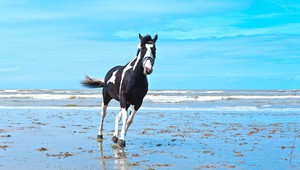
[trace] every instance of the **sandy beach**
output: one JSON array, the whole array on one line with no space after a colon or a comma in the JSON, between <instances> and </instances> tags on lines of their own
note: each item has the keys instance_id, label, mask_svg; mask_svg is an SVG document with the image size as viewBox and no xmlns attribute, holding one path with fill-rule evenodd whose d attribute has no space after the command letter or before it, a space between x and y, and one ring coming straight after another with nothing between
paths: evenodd
<instances>
[{"instance_id":1,"label":"sandy beach","mask_svg":"<svg viewBox=\"0 0 300 170\"><path fill-rule=\"evenodd\" d=\"M249 111L221 111L173 110L141 109L135 117L134 121L127 134L126 149L121 149L111 141L114 125L114 121L117 110L108 108L108 112L104 126L104 140L100 142L95 139L100 119L100 109L83 109L72 107L65 109L54 109L42 108L28 109L15 107L17 108L2 108L0 112L0 169L134 169L258 169L300 169L300 111L260 111L253 113Z\"/></svg>"}]
</instances>

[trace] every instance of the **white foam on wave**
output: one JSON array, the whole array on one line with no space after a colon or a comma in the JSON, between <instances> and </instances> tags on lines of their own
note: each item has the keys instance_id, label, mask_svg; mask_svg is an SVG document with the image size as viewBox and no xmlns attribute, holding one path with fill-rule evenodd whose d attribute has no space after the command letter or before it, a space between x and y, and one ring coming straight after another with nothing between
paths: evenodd
<instances>
[{"instance_id":1,"label":"white foam on wave","mask_svg":"<svg viewBox=\"0 0 300 170\"><path fill-rule=\"evenodd\" d=\"M284 94L286 95L233 95L222 93L225 91L192 91L170 90L163 91L149 91L145 98L147 100L158 103L172 103L195 102L205 102L223 100L239 100L244 99L253 100L260 99L264 100L273 99L300 99L300 95ZM28 98L40 100L66 100L86 98L95 98L100 99L103 97L99 91L82 91L60 90L56 90L52 91L48 90L37 90L33 91L23 90L4 90L5 93L0 93L0 99L13 98L24 98L24 99Z\"/></svg>"},{"instance_id":2,"label":"white foam on wave","mask_svg":"<svg viewBox=\"0 0 300 170\"><path fill-rule=\"evenodd\" d=\"M226 100L231 100L240 99L238 100L245 99L249 99L253 100L258 99L300 99L300 96L291 95L279 96L249 96L241 95L238 95L234 96L198 96L196 99L201 102L202 101L209 101Z\"/></svg>"},{"instance_id":3,"label":"white foam on wave","mask_svg":"<svg viewBox=\"0 0 300 170\"><path fill-rule=\"evenodd\" d=\"M162 103L170 103L191 102L203 102L208 101L229 100L234 100L249 99L253 100L258 99L266 99L264 100L271 99L300 99L300 96L294 95L269 96L247 96L243 95L229 96L224 96L220 95L216 96L198 96L194 97L185 95L153 95L149 94L144 98L153 102ZM0 98L29 98L43 100L66 100L70 99L89 98L96 98L101 99L103 95L99 94L80 94L76 95L68 94L21 94L17 93L19 94L0 94Z\"/></svg>"},{"instance_id":4,"label":"white foam on wave","mask_svg":"<svg viewBox=\"0 0 300 170\"><path fill-rule=\"evenodd\" d=\"M15 93L19 91L17 90L2 90L5 92L10 93Z\"/></svg>"},{"instance_id":5,"label":"white foam on wave","mask_svg":"<svg viewBox=\"0 0 300 170\"><path fill-rule=\"evenodd\" d=\"M281 96L247 96L242 95L238 96L201 96L197 97L198 102L199 101L203 101L218 100L226 100L243 99L300 99L300 96L291 95Z\"/></svg>"},{"instance_id":6,"label":"white foam on wave","mask_svg":"<svg viewBox=\"0 0 300 170\"><path fill-rule=\"evenodd\" d=\"M0 97L1 98L29 98L43 100L63 100L68 99L85 98L102 98L102 96L101 94L97 94L81 95L72 95L54 94L4 94L6 95L1 94Z\"/></svg>"},{"instance_id":7,"label":"white foam on wave","mask_svg":"<svg viewBox=\"0 0 300 170\"><path fill-rule=\"evenodd\" d=\"M17 109L26 110L98 110L101 108L99 107L83 107L77 106L73 107L59 106L0 106L0 109L4 109L13 110Z\"/></svg>"},{"instance_id":8,"label":"white foam on wave","mask_svg":"<svg viewBox=\"0 0 300 170\"><path fill-rule=\"evenodd\" d=\"M266 96L247 96L241 95L238 95L234 96L224 96L225 99L300 99L300 96L294 95L282 95Z\"/></svg>"},{"instance_id":9,"label":"white foam on wave","mask_svg":"<svg viewBox=\"0 0 300 170\"><path fill-rule=\"evenodd\" d=\"M162 103L174 103L187 102L196 101L196 99L188 96L172 96L156 95L146 95L145 99L148 100L153 101L151 102Z\"/></svg>"},{"instance_id":10,"label":"white foam on wave","mask_svg":"<svg viewBox=\"0 0 300 170\"><path fill-rule=\"evenodd\" d=\"M252 106L231 106L233 107L227 106L229 107L202 107L204 108L196 107L145 107L141 107L139 111L139 112L146 111L198 111L205 112L203 111L216 112L299 112L300 108L260 108ZM102 107L98 106L76 106L72 107L64 106L0 106L0 110L5 110L3 109L12 110L18 110L16 109L25 110L91 110L100 111ZM108 107L108 110L112 110L117 111L121 109L118 107Z\"/></svg>"},{"instance_id":11,"label":"white foam on wave","mask_svg":"<svg viewBox=\"0 0 300 170\"><path fill-rule=\"evenodd\" d=\"M177 93L182 94L187 93L190 91L176 90L165 90L159 91L161 90L153 91L152 90L148 92L148 93L152 94L150 93L157 94L167 94L172 93L170 94L174 93L172 94Z\"/></svg>"},{"instance_id":12,"label":"white foam on wave","mask_svg":"<svg viewBox=\"0 0 300 170\"><path fill-rule=\"evenodd\" d=\"M185 96L173 96L155 95L148 95L144 98L153 102L160 103L171 103L190 102L204 102L209 101L228 100L234 100L249 99L253 100L258 99L266 99L264 100L271 99L300 99L300 96L287 95L285 96L241 96L199 96L195 97Z\"/></svg>"},{"instance_id":13,"label":"white foam on wave","mask_svg":"<svg viewBox=\"0 0 300 170\"><path fill-rule=\"evenodd\" d=\"M204 91L201 93L214 94L219 93L223 93L225 91Z\"/></svg>"},{"instance_id":14,"label":"white foam on wave","mask_svg":"<svg viewBox=\"0 0 300 170\"><path fill-rule=\"evenodd\" d=\"M195 100L200 102L205 101L213 101L222 100L225 98L222 96L198 96Z\"/></svg>"}]
</instances>

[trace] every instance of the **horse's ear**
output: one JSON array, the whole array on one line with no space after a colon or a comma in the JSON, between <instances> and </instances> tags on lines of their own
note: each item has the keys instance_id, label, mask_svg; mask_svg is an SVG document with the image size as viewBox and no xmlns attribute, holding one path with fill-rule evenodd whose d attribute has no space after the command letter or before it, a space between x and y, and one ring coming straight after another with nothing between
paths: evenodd
<instances>
[{"instance_id":1,"label":"horse's ear","mask_svg":"<svg viewBox=\"0 0 300 170\"><path fill-rule=\"evenodd\" d=\"M140 45L141 47L145 45L146 41L145 43L144 37L140 34L139 35L140 41Z\"/></svg>"},{"instance_id":2,"label":"horse's ear","mask_svg":"<svg viewBox=\"0 0 300 170\"><path fill-rule=\"evenodd\" d=\"M156 34L152 41L155 43L157 41L158 37L158 35Z\"/></svg>"},{"instance_id":3,"label":"horse's ear","mask_svg":"<svg viewBox=\"0 0 300 170\"><path fill-rule=\"evenodd\" d=\"M141 41L143 38L143 37L139 32L139 37Z\"/></svg>"}]
</instances>

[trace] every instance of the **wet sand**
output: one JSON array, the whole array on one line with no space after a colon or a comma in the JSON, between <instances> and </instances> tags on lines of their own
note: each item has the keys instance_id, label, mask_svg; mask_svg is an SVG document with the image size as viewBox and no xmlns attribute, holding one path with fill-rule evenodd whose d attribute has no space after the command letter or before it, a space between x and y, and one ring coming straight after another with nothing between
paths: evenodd
<instances>
[{"instance_id":1,"label":"wet sand","mask_svg":"<svg viewBox=\"0 0 300 170\"><path fill-rule=\"evenodd\" d=\"M110 141L113 134L115 116L117 111L108 111L104 127L104 139L101 143L95 139L100 119L100 111L88 110L48 110L2 109L0 113L0 169L123 169L244 169L300 169L300 113L294 112L289 113L279 112L261 112L255 113L229 112L169 111L153 111L141 109L135 117L134 121L127 134L126 147L124 151Z\"/></svg>"}]
</instances>

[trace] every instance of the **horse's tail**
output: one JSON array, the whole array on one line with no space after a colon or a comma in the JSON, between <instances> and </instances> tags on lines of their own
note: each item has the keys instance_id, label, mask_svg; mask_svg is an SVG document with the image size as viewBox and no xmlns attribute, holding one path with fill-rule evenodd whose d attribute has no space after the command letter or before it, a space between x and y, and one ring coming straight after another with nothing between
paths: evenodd
<instances>
[{"instance_id":1,"label":"horse's tail","mask_svg":"<svg viewBox=\"0 0 300 170\"><path fill-rule=\"evenodd\" d=\"M100 88L104 86L104 81L99 79L91 78L90 77L86 75L85 80L81 81L81 84L86 87L91 88Z\"/></svg>"}]
</instances>

